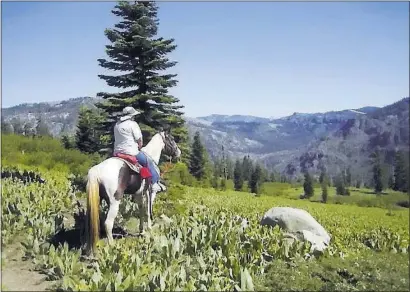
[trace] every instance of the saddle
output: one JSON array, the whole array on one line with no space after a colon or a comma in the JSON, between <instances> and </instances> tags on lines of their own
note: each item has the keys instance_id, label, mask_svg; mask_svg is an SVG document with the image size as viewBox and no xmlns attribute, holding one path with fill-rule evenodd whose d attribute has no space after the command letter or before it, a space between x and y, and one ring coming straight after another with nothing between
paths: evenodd
<instances>
[{"instance_id":1,"label":"saddle","mask_svg":"<svg viewBox=\"0 0 410 292\"><path fill-rule=\"evenodd\" d=\"M126 163L130 170L140 174L141 178L144 179L151 178L152 176L150 170L146 167L141 166L135 156L125 154L121 153L115 153L112 158L119 159Z\"/></svg>"}]
</instances>

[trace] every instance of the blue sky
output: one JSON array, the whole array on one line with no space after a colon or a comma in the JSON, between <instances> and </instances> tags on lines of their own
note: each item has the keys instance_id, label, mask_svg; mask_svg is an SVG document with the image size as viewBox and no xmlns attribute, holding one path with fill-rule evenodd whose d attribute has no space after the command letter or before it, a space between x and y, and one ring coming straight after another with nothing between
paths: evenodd
<instances>
[{"instance_id":1,"label":"blue sky","mask_svg":"<svg viewBox=\"0 0 410 292\"><path fill-rule=\"evenodd\" d=\"M245 114L270 117L284 116L297 112L317 112L359 107L368 105L383 106L394 102L409 94L409 2L256 2L162 2L159 9L160 27L159 32L161 36L175 38L178 47L170 58L179 62L173 71L178 74L179 85L170 92L179 98L186 114L193 117L211 114ZM112 26L118 20L111 12L115 2L2 2L2 106L7 107L26 102L56 101L83 96L95 96L98 91L115 91L96 75L107 72L98 65L97 59L106 57L105 50L108 41L104 35L104 29Z\"/></svg>"}]
</instances>

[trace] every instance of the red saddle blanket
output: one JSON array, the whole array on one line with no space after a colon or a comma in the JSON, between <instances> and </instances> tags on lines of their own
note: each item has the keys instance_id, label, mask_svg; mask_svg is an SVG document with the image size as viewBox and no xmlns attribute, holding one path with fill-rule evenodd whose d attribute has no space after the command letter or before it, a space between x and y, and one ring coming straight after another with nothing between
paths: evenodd
<instances>
[{"instance_id":1,"label":"red saddle blanket","mask_svg":"<svg viewBox=\"0 0 410 292\"><path fill-rule=\"evenodd\" d=\"M139 163L136 157L134 156L121 153L115 153L114 156L125 160L134 165L140 168L140 174L142 179L145 179L153 177L151 173L149 169L150 168L144 167L141 165Z\"/></svg>"}]
</instances>

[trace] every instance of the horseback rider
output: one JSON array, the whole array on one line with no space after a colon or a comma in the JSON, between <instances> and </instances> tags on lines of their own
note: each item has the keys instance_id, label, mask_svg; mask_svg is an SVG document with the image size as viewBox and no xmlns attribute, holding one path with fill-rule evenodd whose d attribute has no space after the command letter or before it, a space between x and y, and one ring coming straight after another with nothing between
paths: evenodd
<instances>
[{"instance_id":1,"label":"horseback rider","mask_svg":"<svg viewBox=\"0 0 410 292\"><path fill-rule=\"evenodd\" d=\"M160 175L157 171L152 160L146 155L141 150L143 143L143 138L140 127L137 122L133 120L135 116L141 113L130 106L126 106L123 110L122 114L114 127L114 155L120 153L136 157L139 164L149 169L152 175L152 190L156 193L163 191L167 188L159 181Z\"/></svg>"}]
</instances>

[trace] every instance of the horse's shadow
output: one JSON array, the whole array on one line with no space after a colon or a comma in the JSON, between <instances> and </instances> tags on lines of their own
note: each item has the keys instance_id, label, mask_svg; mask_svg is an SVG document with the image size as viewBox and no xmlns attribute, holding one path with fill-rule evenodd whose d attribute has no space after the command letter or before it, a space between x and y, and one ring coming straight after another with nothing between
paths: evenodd
<instances>
[{"instance_id":1,"label":"horse's shadow","mask_svg":"<svg viewBox=\"0 0 410 292\"><path fill-rule=\"evenodd\" d=\"M79 249L83 247L84 241L83 243L84 234L83 229L77 228L66 229L64 228L59 231L50 238L49 243L55 247L62 245L67 244L69 249ZM113 227L113 238L116 239L127 237L131 237L135 235L127 233L122 227ZM100 239L108 238L107 237L104 229L100 229Z\"/></svg>"},{"instance_id":2,"label":"horse's shadow","mask_svg":"<svg viewBox=\"0 0 410 292\"><path fill-rule=\"evenodd\" d=\"M61 245L67 244L70 250L75 249L83 249L85 242L85 214L83 209L80 209L76 212L73 213L75 222L73 227L67 228L66 229L64 225L53 235L51 237L48 241L48 243L56 248ZM116 239L127 237L135 237L139 234L133 234L129 233L123 228L119 226L114 226L113 231L113 238ZM100 239L106 239L107 237L104 226L105 214L100 210L100 218L103 220L100 220Z\"/></svg>"}]
</instances>

